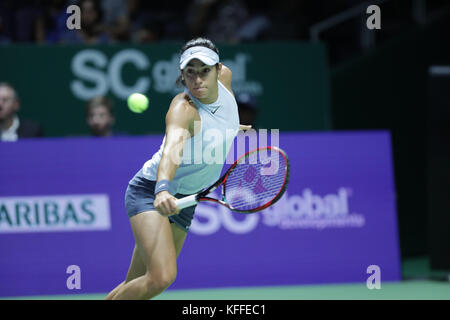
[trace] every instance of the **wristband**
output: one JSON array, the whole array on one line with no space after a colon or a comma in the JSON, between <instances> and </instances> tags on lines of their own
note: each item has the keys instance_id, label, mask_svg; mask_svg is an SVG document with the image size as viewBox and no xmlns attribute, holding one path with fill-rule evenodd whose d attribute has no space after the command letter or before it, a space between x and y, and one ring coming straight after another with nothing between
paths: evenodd
<instances>
[{"instance_id":1,"label":"wristband","mask_svg":"<svg viewBox=\"0 0 450 320\"><path fill-rule=\"evenodd\" d=\"M169 191L170 183L170 181L168 180L161 180L156 183L154 194L156 194L162 191Z\"/></svg>"}]
</instances>

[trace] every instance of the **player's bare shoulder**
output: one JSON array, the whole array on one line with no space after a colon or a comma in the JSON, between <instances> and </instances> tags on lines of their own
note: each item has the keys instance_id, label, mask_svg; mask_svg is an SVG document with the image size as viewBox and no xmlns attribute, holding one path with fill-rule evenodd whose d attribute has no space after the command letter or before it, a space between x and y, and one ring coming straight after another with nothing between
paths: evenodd
<instances>
[{"instance_id":1,"label":"player's bare shoulder","mask_svg":"<svg viewBox=\"0 0 450 320\"><path fill-rule=\"evenodd\" d=\"M194 103L191 99L187 93L183 92L178 94L173 98L166 116L166 125L175 124L182 127L189 128L189 130L192 130L195 121L201 121L201 119L197 109Z\"/></svg>"},{"instance_id":2,"label":"player's bare shoulder","mask_svg":"<svg viewBox=\"0 0 450 320\"><path fill-rule=\"evenodd\" d=\"M178 94L173 98L169 108L169 112L181 113L185 115L193 115L198 114L197 108L196 107L194 103L187 93L183 92Z\"/></svg>"},{"instance_id":3,"label":"player's bare shoulder","mask_svg":"<svg viewBox=\"0 0 450 320\"><path fill-rule=\"evenodd\" d=\"M222 66L219 73L219 80L231 93L232 91L232 86L231 88L232 78L232 71L226 66L222 64Z\"/></svg>"}]
</instances>

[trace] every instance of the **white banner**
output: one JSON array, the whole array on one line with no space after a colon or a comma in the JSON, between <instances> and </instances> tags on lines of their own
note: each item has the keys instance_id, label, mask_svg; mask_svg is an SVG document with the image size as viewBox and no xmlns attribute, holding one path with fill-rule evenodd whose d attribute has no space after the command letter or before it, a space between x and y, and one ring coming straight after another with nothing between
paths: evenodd
<instances>
[{"instance_id":1,"label":"white banner","mask_svg":"<svg viewBox=\"0 0 450 320\"><path fill-rule=\"evenodd\" d=\"M0 197L0 233L32 232L75 231L109 230L111 226L110 221L110 208L108 195L104 194L79 194L77 195L59 195L8 197Z\"/></svg>"}]
</instances>

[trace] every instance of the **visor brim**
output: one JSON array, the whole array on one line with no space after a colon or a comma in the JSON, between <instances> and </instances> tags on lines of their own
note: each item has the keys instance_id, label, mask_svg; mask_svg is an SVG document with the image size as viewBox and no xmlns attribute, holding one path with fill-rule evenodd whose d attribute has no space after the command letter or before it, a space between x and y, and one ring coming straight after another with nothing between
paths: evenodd
<instances>
[{"instance_id":1,"label":"visor brim","mask_svg":"<svg viewBox=\"0 0 450 320\"><path fill-rule=\"evenodd\" d=\"M179 68L183 70L191 60L196 59L197 59L204 63L205 65L212 66L218 63L219 62L210 57L200 53L196 54L194 54L190 56L181 62L180 66L181 67Z\"/></svg>"}]
</instances>

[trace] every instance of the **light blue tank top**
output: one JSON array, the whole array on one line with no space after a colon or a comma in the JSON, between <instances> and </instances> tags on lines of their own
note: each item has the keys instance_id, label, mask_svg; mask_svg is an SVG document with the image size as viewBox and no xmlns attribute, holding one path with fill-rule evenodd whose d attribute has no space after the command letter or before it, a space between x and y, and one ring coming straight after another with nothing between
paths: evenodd
<instances>
[{"instance_id":1,"label":"light blue tank top","mask_svg":"<svg viewBox=\"0 0 450 320\"><path fill-rule=\"evenodd\" d=\"M183 194L193 194L213 184L220 176L223 165L225 163L226 157L239 130L239 119L237 103L234 97L228 89L218 80L218 98L215 103L207 104L203 104L197 99L186 89L185 91L190 97L197 108L201 121L193 126L201 129L194 136L186 140L181 162L172 181L169 192L174 195L178 193ZM164 147L165 136L159 150L145 163L137 175L149 180L157 181L157 171Z\"/></svg>"}]
</instances>

